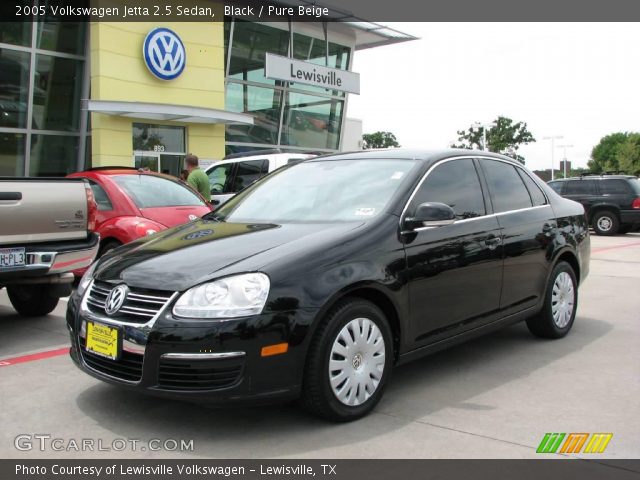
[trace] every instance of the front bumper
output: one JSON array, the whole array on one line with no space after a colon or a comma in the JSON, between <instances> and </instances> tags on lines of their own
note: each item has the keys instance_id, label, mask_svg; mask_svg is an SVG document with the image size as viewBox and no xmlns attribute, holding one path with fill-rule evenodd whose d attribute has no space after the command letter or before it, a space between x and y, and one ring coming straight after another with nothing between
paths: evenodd
<instances>
[{"instance_id":1,"label":"front bumper","mask_svg":"<svg viewBox=\"0 0 640 480\"><path fill-rule=\"evenodd\" d=\"M70 299L67 314L67 322L71 338L71 357L79 368L93 377L112 384L161 396L185 399L200 399L215 403L238 401L264 402L296 398L299 394L308 340L307 332L315 317L316 311L301 309L293 311L266 313L255 316L223 321L198 320L186 321L173 318L171 311L175 295L154 319L144 324L133 325L91 312L86 306L86 301L74 294ZM120 359L114 361L88 352L85 348L86 321L93 321L117 327L122 338ZM285 342L290 345L285 354L262 357L262 347Z\"/></svg>"}]
</instances>

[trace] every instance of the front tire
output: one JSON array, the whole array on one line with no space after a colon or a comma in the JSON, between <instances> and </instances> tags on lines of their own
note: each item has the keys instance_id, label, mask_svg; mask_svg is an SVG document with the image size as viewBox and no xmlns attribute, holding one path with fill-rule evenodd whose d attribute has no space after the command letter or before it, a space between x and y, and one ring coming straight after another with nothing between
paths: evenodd
<instances>
[{"instance_id":1,"label":"front tire","mask_svg":"<svg viewBox=\"0 0 640 480\"><path fill-rule=\"evenodd\" d=\"M316 332L311 344L305 368L301 400L304 407L313 414L329 420L343 422L355 420L368 414L375 406L382 396L385 385L390 377L394 357L392 333L384 313L375 305L370 302L355 298L349 298L340 302L329 312Z\"/></svg>"},{"instance_id":2,"label":"front tire","mask_svg":"<svg viewBox=\"0 0 640 480\"><path fill-rule=\"evenodd\" d=\"M30 317L44 316L52 312L59 302L59 297L52 294L52 289L51 285L45 284L37 284L33 285L19 285L7 287L7 292L11 303L14 308L20 315Z\"/></svg>"},{"instance_id":3,"label":"front tire","mask_svg":"<svg viewBox=\"0 0 640 480\"><path fill-rule=\"evenodd\" d=\"M593 226L594 230L597 235L606 236L610 236L614 235L618 232L619 228L619 221L617 216L615 212L605 210L596 213L593 218Z\"/></svg>"},{"instance_id":4,"label":"front tire","mask_svg":"<svg viewBox=\"0 0 640 480\"><path fill-rule=\"evenodd\" d=\"M561 261L555 267L550 276L546 290L543 308L537 315L527 320L527 326L532 334L539 337L555 339L564 337L571 329L575 318L578 301L578 291L576 278L574 270L567 262Z\"/></svg>"}]
</instances>

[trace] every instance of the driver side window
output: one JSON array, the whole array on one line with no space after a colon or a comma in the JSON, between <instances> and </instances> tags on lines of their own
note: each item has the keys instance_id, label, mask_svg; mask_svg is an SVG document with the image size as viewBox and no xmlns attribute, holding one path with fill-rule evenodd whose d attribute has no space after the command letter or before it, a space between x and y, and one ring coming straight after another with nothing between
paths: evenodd
<instances>
[{"instance_id":1,"label":"driver side window","mask_svg":"<svg viewBox=\"0 0 640 480\"><path fill-rule=\"evenodd\" d=\"M448 161L436 166L429 174L416 193L408 210L408 215L412 217L418 205L427 202L438 202L450 206L454 211L457 219L464 219L486 215L484 199L477 171L472 159L457 159Z\"/></svg>"}]
</instances>

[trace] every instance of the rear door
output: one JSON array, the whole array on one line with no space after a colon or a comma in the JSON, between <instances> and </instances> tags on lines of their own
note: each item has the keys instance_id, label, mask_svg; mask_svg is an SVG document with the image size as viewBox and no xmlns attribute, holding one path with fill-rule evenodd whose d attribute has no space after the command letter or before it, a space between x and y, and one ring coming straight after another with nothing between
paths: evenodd
<instances>
[{"instance_id":1,"label":"rear door","mask_svg":"<svg viewBox=\"0 0 640 480\"><path fill-rule=\"evenodd\" d=\"M523 310L536 304L544 294L548 269L548 263L546 257L547 248L558 227L554 213L544 193L526 171L506 161L482 158L480 162L487 184L493 209L500 226L503 240L504 269L500 300L500 308L503 312L503 316Z\"/></svg>"},{"instance_id":2,"label":"rear door","mask_svg":"<svg viewBox=\"0 0 640 480\"><path fill-rule=\"evenodd\" d=\"M622 210L627 210L632 209L632 202L637 197L626 180L609 178L600 180L597 183L600 194L605 202L611 204L618 206Z\"/></svg>"},{"instance_id":3,"label":"rear door","mask_svg":"<svg viewBox=\"0 0 640 480\"><path fill-rule=\"evenodd\" d=\"M408 206L404 216L411 216L419 204L426 202L441 202L452 207L458 219L454 224L435 228L423 228L404 234L409 280L412 337L418 346L434 342L449 336L454 332L472 328L485 321L499 306L502 277L502 252L499 224L486 205L482 187L474 160L470 158L446 160L433 168L416 191Z\"/></svg>"}]
</instances>

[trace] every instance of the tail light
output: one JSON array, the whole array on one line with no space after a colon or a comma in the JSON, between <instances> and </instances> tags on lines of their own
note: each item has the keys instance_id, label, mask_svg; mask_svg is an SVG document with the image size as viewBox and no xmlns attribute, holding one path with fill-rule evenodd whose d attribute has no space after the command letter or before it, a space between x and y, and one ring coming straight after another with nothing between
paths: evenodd
<instances>
[{"instance_id":1,"label":"tail light","mask_svg":"<svg viewBox=\"0 0 640 480\"><path fill-rule=\"evenodd\" d=\"M87 214L88 218L87 221L87 229L90 231L94 231L96 226L96 222L97 206L93 192L89 184L85 181L85 189L87 201Z\"/></svg>"},{"instance_id":2,"label":"tail light","mask_svg":"<svg viewBox=\"0 0 640 480\"><path fill-rule=\"evenodd\" d=\"M632 208L635 209L640 209L640 198L637 198L633 200L632 204Z\"/></svg>"}]
</instances>

